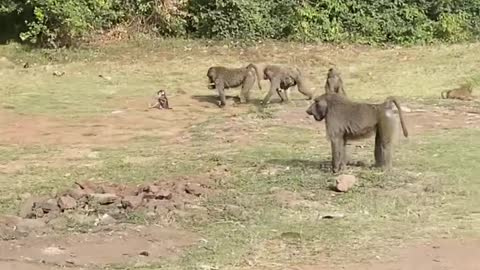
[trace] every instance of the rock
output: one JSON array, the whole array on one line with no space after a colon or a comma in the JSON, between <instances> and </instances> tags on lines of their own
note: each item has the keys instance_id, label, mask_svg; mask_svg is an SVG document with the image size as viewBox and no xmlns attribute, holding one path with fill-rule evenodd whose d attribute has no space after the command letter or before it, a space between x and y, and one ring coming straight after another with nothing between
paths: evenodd
<instances>
[{"instance_id":1,"label":"rock","mask_svg":"<svg viewBox=\"0 0 480 270\"><path fill-rule=\"evenodd\" d=\"M139 253L139 255L144 256L149 256L149 252L147 251L143 251Z\"/></svg>"},{"instance_id":2,"label":"rock","mask_svg":"<svg viewBox=\"0 0 480 270\"><path fill-rule=\"evenodd\" d=\"M150 185L146 187L145 186L144 191L149 192L156 194L160 191L160 187L156 185Z\"/></svg>"},{"instance_id":3,"label":"rock","mask_svg":"<svg viewBox=\"0 0 480 270\"><path fill-rule=\"evenodd\" d=\"M114 203L115 202L119 199L117 195L116 194L108 193L103 194L95 193L93 194L91 194L91 199L92 201L101 205L105 205Z\"/></svg>"},{"instance_id":4,"label":"rock","mask_svg":"<svg viewBox=\"0 0 480 270\"><path fill-rule=\"evenodd\" d=\"M56 212L60 210L56 199L48 199L48 200L40 202L35 204L35 208L41 208L45 214L46 213Z\"/></svg>"},{"instance_id":5,"label":"rock","mask_svg":"<svg viewBox=\"0 0 480 270\"><path fill-rule=\"evenodd\" d=\"M155 194L155 198L161 200L170 200L172 197L172 192L168 190L164 189L159 189Z\"/></svg>"},{"instance_id":6,"label":"rock","mask_svg":"<svg viewBox=\"0 0 480 270\"><path fill-rule=\"evenodd\" d=\"M70 190L68 193L69 196L76 200L81 200L79 199L85 198L89 195L88 194L84 189L77 188Z\"/></svg>"},{"instance_id":7,"label":"rock","mask_svg":"<svg viewBox=\"0 0 480 270\"><path fill-rule=\"evenodd\" d=\"M75 184L77 186L85 192L90 195L94 193L106 193L102 191L102 188L95 184L89 181L81 182L76 181Z\"/></svg>"},{"instance_id":8,"label":"rock","mask_svg":"<svg viewBox=\"0 0 480 270\"><path fill-rule=\"evenodd\" d=\"M21 218L34 218L35 216L34 208L35 206L40 200L39 198L29 198L25 200L20 207L18 214Z\"/></svg>"},{"instance_id":9,"label":"rock","mask_svg":"<svg viewBox=\"0 0 480 270\"><path fill-rule=\"evenodd\" d=\"M58 200L58 206L59 206L61 210L71 209L75 209L77 205L77 203L75 199L69 196L61 196Z\"/></svg>"},{"instance_id":10,"label":"rock","mask_svg":"<svg viewBox=\"0 0 480 270\"><path fill-rule=\"evenodd\" d=\"M34 215L36 218L40 218L44 217L45 214L42 208L36 208L34 211Z\"/></svg>"},{"instance_id":11,"label":"rock","mask_svg":"<svg viewBox=\"0 0 480 270\"><path fill-rule=\"evenodd\" d=\"M123 207L126 208L136 209L137 208L141 206L143 201L143 196L139 195L140 196L127 196L123 198L121 202Z\"/></svg>"},{"instance_id":12,"label":"rock","mask_svg":"<svg viewBox=\"0 0 480 270\"><path fill-rule=\"evenodd\" d=\"M341 175L337 177L336 182L336 190L340 192L346 192L351 189L354 185L356 181L356 177L353 175Z\"/></svg>"},{"instance_id":13,"label":"rock","mask_svg":"<svg viewBox=\"0 0 480 270\"><path fill-rule=\"evenodd\" d=\"M189 194L195 195L196 196L200 196L203 192L203 188L198 184L187 183L185 186L185 192Z\"/></svg>"},{"instance_id":14,"label":"rock","mask_svg":"<svg viewBox=\"0 0 480 270\"><path fill-rule=\"evenodd\" d=\"M66 73L64 71L55 71L51 74L58 77L64 76L63 75Z\"/></svg>"},{"instance_id":15,"label":"rock","mask_svg":"<svg viewBox=\"0 0 480 270\"><path fill-rule=\"evenodd\" d=\"M117 222L116 219L111 216L107 214L105 214L101 216L99 220L99 224L104 225L111 225L116 223Z\"/></svg>"}]
</instances>

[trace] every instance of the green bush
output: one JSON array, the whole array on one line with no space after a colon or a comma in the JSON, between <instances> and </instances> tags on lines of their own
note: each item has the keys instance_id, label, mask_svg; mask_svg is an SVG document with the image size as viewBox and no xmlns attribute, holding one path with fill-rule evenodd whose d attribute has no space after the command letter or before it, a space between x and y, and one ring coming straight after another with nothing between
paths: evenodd
<instances>
[{"instance_id":1,"label":"green bush","mask_svg":"<svg viewBox=\"0 0 480 270\"><path fill-rule=\"evenodd\" d=\"M428 43L437 40L447 42L459 42L477 39L480 35L480 0L313 0L307 1L299 0L149 0L3 0L0 6L0 22L10 21L15 27L3 27L0 31L14 31L27 28L19 35L23 40L42 45L55 46L68 46L83 38L94 30L108 28L120 23L132 26L136 26L135 30L164 36L251 40L274 39L292 40L306 42L348 42L372 44L393 43L407 44ZM22 26L17 22L27 22Z\"/></svg>"}]
</instances>

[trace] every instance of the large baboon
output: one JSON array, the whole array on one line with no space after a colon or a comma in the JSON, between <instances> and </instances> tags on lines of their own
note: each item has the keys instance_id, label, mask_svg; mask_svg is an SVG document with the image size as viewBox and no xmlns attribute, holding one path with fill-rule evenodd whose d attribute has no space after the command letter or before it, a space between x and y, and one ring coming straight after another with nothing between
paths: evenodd
<instances>
[{"instance_id":1,"label":"large baboon","mask_svg":"<svg viewBox=\"0 0 480 270\"><path fill-rule=\"evenodd\" d=\"M466 84L451 90L446 90L441 92L441 97L444 99L448 98L449 99L469 100L473 100L472 93L472 87L470 84Z\"/></svg>"},{"instance_id":2,"label":"large baboon","mask_svg":"<svg viewBox=\"0 0 480 270\"><path fill-rule=\"evenodd\" d=\"M229 68L221 66L214 66L209 68L207 72L207 76L209 81L208 89L216 89L219 95L219 100L218 105L221 107L226 106L225 89L234 88L241 86L240 101L241 103L245 103L249 102L250 95L250 91L253 86L255 82L256 77L259 74L256 65L250 63L248 66L240 68ZM261 90L260 78L257 78L258 86Z\"/></svg>"},{"instance_id":3,"label":"large baboon","mask_svg":"<svg viewBox=\"0 0 480 270\"><path fill-rule=\"evenodd\" d=\"M393 149L393 139L398 126L393 109L392 103L397 107L404 136L408 138L408 133L403 119L402 110L396 99L392 97L387 98L386 101L380 104L369 104L350 101L341 95L327 93L315 98L313 104L307 109L306 113L313 116L318 121L325 119L327 135L331 143L332 157L332 170L335 174L347 165L346 146L348 140L353 140L371 137L375 132L375 147L374 154L376 167L391 168Z\"/></svg>"},{"instance_id":4,"label":"large baboon","mask_svg":"<svg viewBox=\"0 0 480 270\"><path fill-rule=\"evenodd\" d=\"M335 93L342 94L346 97L346 92L345 92L342 79L339 71L335 68L330 68L328 71L325 86L325 93Z\"/></svg>"},{"instance_id":5,"label":"large baboon","mask_svg":"<svg viewBox=\"0 0 480 270\"><path fill-rule=\"evenodd\" d=\"M313 98L313 94L307 89L306 81L302 73L299 69L295 67L291 67L276 65L267 65L264 69L264 75L263 79L270 81L270 89L263 101L264 106L269 103L272 95L276 92L280 97L282 101L289 101L290 88L297 85L297 89L304 95L307 96L309 100ZM284 97L282 97L282 92L284 92Z\"/></svg>"}]
</instances>

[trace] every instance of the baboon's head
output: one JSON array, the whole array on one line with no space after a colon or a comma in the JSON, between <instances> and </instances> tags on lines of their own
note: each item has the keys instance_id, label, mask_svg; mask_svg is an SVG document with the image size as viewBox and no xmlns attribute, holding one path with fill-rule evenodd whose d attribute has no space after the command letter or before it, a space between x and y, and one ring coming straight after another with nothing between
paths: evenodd
<instances>
[{"instance_id":1,"label":"baboon's head","mask_svg":"<svg viewBox=\"0 0 480 270\"><path fill-rule=\"evenodd\" d=\"M326 117L327 111L328 108L325 94L320 96L319 96L314 99L314 103L312 103L309 107L306 112L309 115L313 116L316 121L321 121Z\"/></svg>"},{"instance_id":2,"label":"baboon's head","mask_svg":"<svg viewBox=\"0 0 480 270\"><path fill-rule=\"evenodd\" d=\"M215 89L215 80L217 76L216 73L216 68L214 67L210 67L207 72L208 82L208 86L206 86L210 89Z\"/></svg>"},{"instance_id":3,"label":"baboon's head","mask_svg":"<svg viewBox=\"0 0 480 270\"><path fill-rule=\"evenodd\" d=\"M165 90L161 89L157 92L157 96L160 97L165 97L166 95Z\"/></svg>"}]
</instances>

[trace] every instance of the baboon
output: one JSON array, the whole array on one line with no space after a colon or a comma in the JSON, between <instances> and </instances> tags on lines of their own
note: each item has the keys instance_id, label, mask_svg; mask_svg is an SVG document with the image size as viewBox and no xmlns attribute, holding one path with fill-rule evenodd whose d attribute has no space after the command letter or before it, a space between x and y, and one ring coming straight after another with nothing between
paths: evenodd
<instances>
[{"instance_id":1,"label":"baboon","mask_svg":"<svg viewBox=\"0 0 480 270\"><path fill-rule=\"evenodd\" d=\"M325 93L335 93L342 94L347 97L345 90L344 91L343 81L340 75L340 72L335 68L330 68L328 71L325 86Z\"/></svg>"},{"instance_id":2,"label":"baboon","mask_svg":"<svg viewBox=\"0 0 480 270\"><path fill-rule=\"evenodd\" d=\"M442 91L440 96L444 99L448 98L449 99L469 100L468 101L473 99L472 94L472 86L468 84L465 84L455 89Z\"/></svg>"},{"instance_id":3,"label":"baboon","mask_svg":"<svg viewBox=\"0 0 480 270\"><path fill-rule=\"evenodd\" d=\"M150 108L165 109L173 109L169 106L169 102L168 99L166 95L166 91L161 89L161 90L158 91L155 98L156 100L155 104L150 106Z\"/></svg>"},{"instance_id":4,"label":"baboon","mask_svg":"<svg viewBox=\"0 0 480 270\"><path fill-rule=\"evenodd\" d=\"M385 169L390 169L392 164L393 144L394 135L397 130L398 123L394 113L392 103L397 107L404 137L408 137L408 133L403 118L401 107L394 97L388 97L383 103L377 104L371 104L349 101L347 98L337 94L327 93L314 98L314 103L309 106L306 113L314 117L316 121L321 121L325 119L327 135L331 143L332 159L332 171L336 173L343 169L343 167L347 165L346 146L348 140L354 140L371 137L375 132L375 148L374 152L375 162L375 166Z\"/></svg>"},{"instance_id":5,"label":"baboon","mask_svg":"<svg viewBox=\"0 0 480 270\"><path fill-rule=\"evenodd\" d=\"M298 68L276 65L267 65L264 70L264 74L263 79L270 81L270 89L264 99L262 103L265 105L269 103L272 96L275 92L279 95L282 101L289 101L290 88L296 85L299 92L308 97L308 101L313 98L313 94L307 89L306 82L302 73ZM285 94L283 98L281 94L283 92Z\"/></svg>"},{"instance_id":6,"label":"baboon","mask_svg":"<svg viewBox=\"0 0 480 270\"><path fill-rule=\"evenodd\" d=\"M219 100L218 105L221 107L226 106L225 89L234 88L242 86L240 97L240 102L245 103L249 102L250 96L250 91L257 78L258 86L261 90L260 77L258 77L258 73L259 74L257 66L253 64L249 64L248 66L240 68L229 68L221 66L214 66L209 68L207 74L209 81L208 89L216 89L219 95Z\"/></svg>"}]
</instances>

